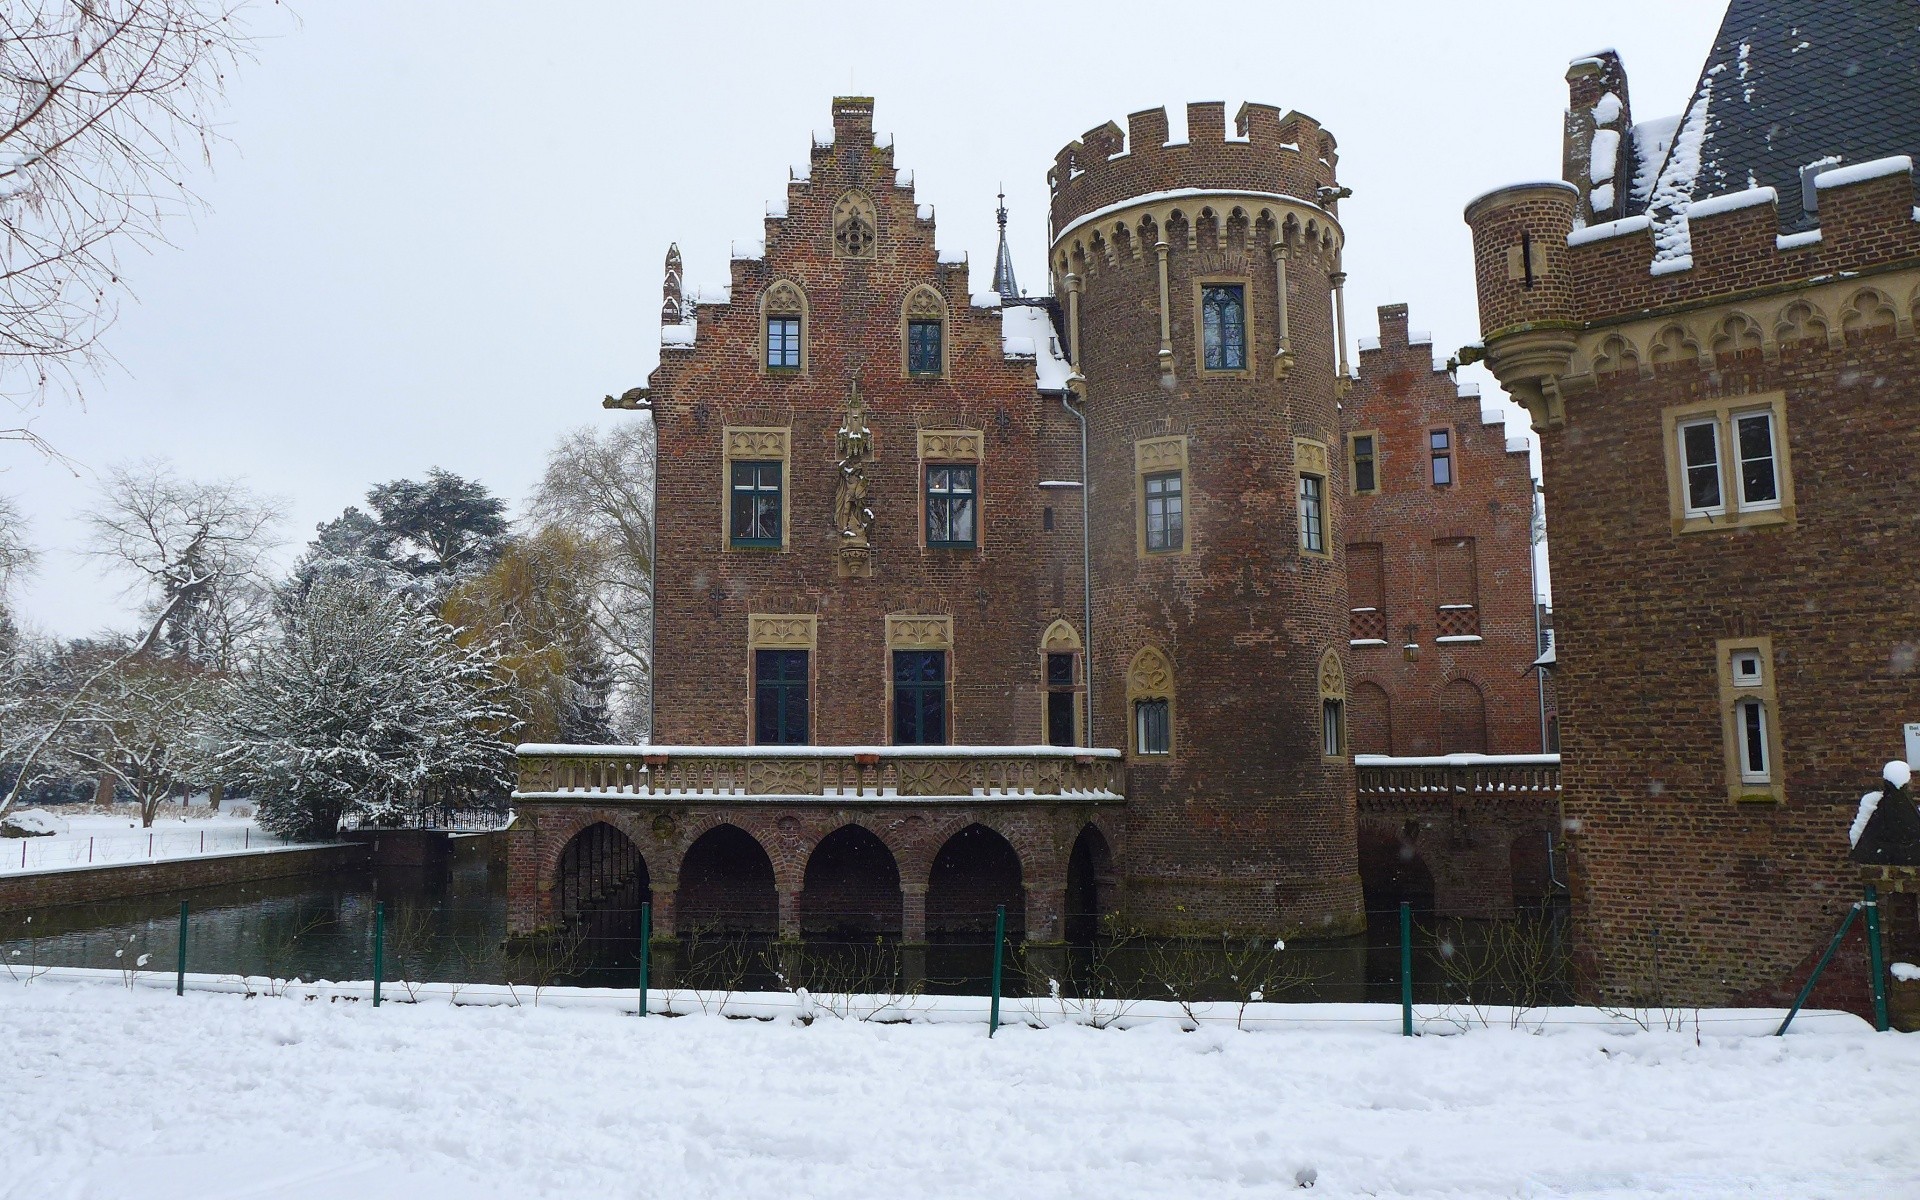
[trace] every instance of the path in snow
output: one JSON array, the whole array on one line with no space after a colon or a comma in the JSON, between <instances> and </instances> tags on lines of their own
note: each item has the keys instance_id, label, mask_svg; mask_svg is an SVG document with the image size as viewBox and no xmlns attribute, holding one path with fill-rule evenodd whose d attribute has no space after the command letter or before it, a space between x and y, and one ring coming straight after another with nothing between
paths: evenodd
<instances>
[{"instance_id":1,"label":"path in snow","mask_svg":"<svg viewBox=\"0 0 1920 1200\"><path fill-rule=\"evenodd\" d=\"M483 1200L543 1197L833 1197L837 1200L1009 1197L1202 1198L1291 1195L1302 1170L1318 1175L1313 1196L1920 1197L1920 1146L1906 1102L1920 1073L1920 1037L1836 1031L1778 1038L1494 1030L1414 1039L1361 1034L1008 1028L990 1042L982 1028L648 1018L546 1008L464 1009L162 993L42 980L26 987L0 982L0 1145L7 1149L0 1196L164 1200Z\"/></svg>"}]
</instances>

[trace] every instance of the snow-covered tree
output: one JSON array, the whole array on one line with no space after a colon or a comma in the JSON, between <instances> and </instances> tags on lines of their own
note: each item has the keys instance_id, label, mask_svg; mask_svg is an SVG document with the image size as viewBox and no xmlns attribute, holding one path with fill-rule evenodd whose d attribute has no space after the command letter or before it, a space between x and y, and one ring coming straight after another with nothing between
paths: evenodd
<instances>
[{"instance_id":1,"label":"snow-covered tree","mask_svg":"<svg viewBox=\"0 0 1920 1200\"><path fill-rule=\"evenodd\" d=\"M203 784L216 770L213 721L219 690L216 676L191 662L143 654L128 659L102 675L80 695L56 737L56 754L74 767L130 794L139 806L143 826L151 826L161 803L174 793Z\"/></svg>"},{"instance_id":2,"label":"snow-covered tree","mask_svg":"<svg viewBox=\"0 0 1920 1200\"><path fill-rule=\"evenodd\" d=\"M571 532L580 544L569 572L585 601L584 610L613 674L612 719L614 733L623 740L642 741L652 735L648 725L653 607L652 577L655 443L650 419L605 428L583 427L564 436L550 454L546 471L533 499L532 514L539 522Z\"/></svg>"},{"instance_id":3,"label":"snow-covered tree","mask_svg":"<svg viewBox=\"0 0 1920 1200\"><path fill-rule=\"evenodd\" d=\"M430 605L439 603L453 587L486 571L503 551L507 532L504 503L481 484L435 467L424 481L398 480L374 486L366 493L370 513L352 505L333 521L323 522L294 573L296 586L303 591L317 579L351 577L408 593Z\"/></svg>"},{"instance_id":4,"label":"snow-covered tree","mask_svg":"<svg viewBox=\"0 0 1920 1200\"><path fill-rule=\"evenodd\" d=\"M488 642L462 645L455 629L412 599L354 578L319 578L286 608L280 633L242 673L227 694L220 755L228 776L254 796L263 825L285 836L329 836L347 817L371 824L394 824L433 804L498 791L506 785L514 754L504 738L513 725Z\"/></svg>"}]
</instances>

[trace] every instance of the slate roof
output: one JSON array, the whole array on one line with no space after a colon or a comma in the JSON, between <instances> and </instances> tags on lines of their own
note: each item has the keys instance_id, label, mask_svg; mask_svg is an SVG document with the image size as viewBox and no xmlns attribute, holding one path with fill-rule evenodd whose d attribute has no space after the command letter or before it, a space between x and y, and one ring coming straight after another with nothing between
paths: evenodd
<instances>
[{"instance_id":1,"label":"slate roof","mask_svg":"<svg viewBox=\"0 0 1920 1200\"><path fill-rule=\"evenodd\" d=\"M1653 203L1682 207L1689 201L1765 185L1777 189L1782 222L1791 230L1818 225L1817 215L1803 211L1800 167L1831 156L1851 164L1899 154L1920 156L1920 3L1915 0L1732 0L1653 192Z\"/></svg>"}]
</instances>

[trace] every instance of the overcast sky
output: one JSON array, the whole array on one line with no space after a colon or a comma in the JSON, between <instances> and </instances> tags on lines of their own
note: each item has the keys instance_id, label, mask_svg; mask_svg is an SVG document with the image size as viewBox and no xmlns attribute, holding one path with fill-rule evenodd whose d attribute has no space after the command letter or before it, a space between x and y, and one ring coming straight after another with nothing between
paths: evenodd
<instances>
[{"instance_id":1,"label":"overcast sky","mask_svg":"<svg viewBox=\"0 0 1920 1200\"><path fill-rule=\"evenodd\" d=\"M268 9L257 58L233 83L225 123L230 141L197 186L210 208L172 231L174 246L125 263L136 296L108 337L119 366L88 386L85 408L54 402L38 412L34 427L75 461L79 477L0 442L0 490L22 501L45 562L20 599L28 623L67 636L130 622L119 584L73 553L95 472L130 458L165 456L190 477L236 476L289 502L286 557L373 483L443 467L480 480L519 506L559 433L580 424L636 418L601 412L600 396L642 384L657 360L660 266L668 242L680 242L690 283L724 283L731 240L760 238L764 214L841 93L875 95L877 130L894 132L897 164L914 172L919 201L936 206L941 249L971 254L974 291L990 288L995 186L1005 181L1019 279L1030 293L1044 287L1046 172L1060 146L1091 127L1153 105L1253 99L1313 114L1339 138L1351 338L1374 333L1374 306L1404 300L1441 355L1478 335L1464 203L1501 183L1557 176L1566 61L1611 45L1624 54L1639 118L1679 112L1725 7L1719 0L1285 3L830 5L439 0L305 0L296 19Z\"/></svg>"}]
</instances>

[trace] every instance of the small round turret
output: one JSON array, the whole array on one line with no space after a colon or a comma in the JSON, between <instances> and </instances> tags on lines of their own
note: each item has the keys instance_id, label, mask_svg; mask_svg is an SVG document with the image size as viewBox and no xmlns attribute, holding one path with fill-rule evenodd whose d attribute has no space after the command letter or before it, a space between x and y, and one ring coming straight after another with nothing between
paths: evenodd
<instances>
[{"instance_id":1,"label":"small round turret","mask_svg":"<svg viewBox=\"0 0 1920 1200\"><path fill-rule=\"evenodd\" d=\"M1568 241L1580 196L1573 186L1558 181L1512 185L1484 195L1468 205L1464 216L1472 231L1478 296L1486 363L1505 389L1531 411L1536 427L1548 427L1562 419L1557 379L1567 372L1575 346L1576 318L1571 274L1567 268Z\"/></svg>"}]
</instances>

